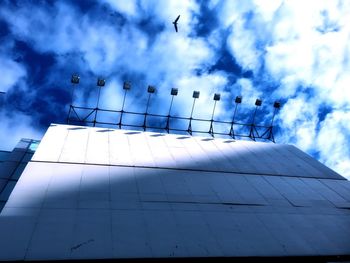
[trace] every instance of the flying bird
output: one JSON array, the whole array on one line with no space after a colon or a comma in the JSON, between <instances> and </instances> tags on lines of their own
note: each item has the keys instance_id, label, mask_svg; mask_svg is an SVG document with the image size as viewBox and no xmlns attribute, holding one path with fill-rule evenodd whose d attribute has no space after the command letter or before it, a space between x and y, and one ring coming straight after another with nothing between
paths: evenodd
<instances>
[{"instance_id":1,"label":"flying bird","mask_svg":"<svg viewBox=\"0 0 350 263\"><path fill-rule=\"evenodd\" d=\"M176 21L172 22L174 25L176 33L177 31L178 33L177 23L180 17L180 15L174 20Z\"/></svg>"}]
</instances>

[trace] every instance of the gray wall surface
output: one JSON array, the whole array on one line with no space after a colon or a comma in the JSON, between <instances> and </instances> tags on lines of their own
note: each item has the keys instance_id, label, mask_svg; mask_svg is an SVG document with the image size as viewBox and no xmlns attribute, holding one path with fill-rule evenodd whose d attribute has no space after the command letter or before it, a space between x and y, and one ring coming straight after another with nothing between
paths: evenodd
<instances>
[{"instance_id":1,"label":"gray wall surface","mask_svg":"<svg viewBox=\"0 0 350 263\"><path fill-rule=\"evenodd\" d=\"M290 256L325 255L350 255L350 182L293 146L221 139L212 139L179 135L59 125L51 125L13 191L0 216L0 260L131 258L178 257Z\"/></svg>"}]
</instances>

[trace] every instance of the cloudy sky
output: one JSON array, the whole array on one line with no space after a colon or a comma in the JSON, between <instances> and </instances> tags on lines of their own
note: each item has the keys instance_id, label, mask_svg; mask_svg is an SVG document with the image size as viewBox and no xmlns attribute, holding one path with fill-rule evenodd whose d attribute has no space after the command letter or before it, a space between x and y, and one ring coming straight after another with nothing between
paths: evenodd
<instances>
[{"instance_id":1,"label":"cloudy sky","mask_svg":"<svg viewBox=\"0 0 350 263\"><path fill-rule=\"evenodd\" d=\"M23 137L40 139L50 122L64 123L71 99L70 75L75 72L81 76L81 84L75 89L74 104L96 107L96 77L106 78L106 86L101 93L100 107L119 110L122 102L122 84L125 79L132 82L132 88L125 104L129 109L138 110L143 107L147 99L145 90L150 83L158 89L151 103L151 111L155 113L165 113L169 105L171 87L179 88L179 96L175 98L174 113L183 116L188 115L192 104L191 94L194 89L202 92L196 103L195 116L205 118L210 117L213 102L212 97L215 92L221 93L222 100L217 105L215 118L225 120L232 118L233 98L238 95L244 96L240 116L243 122L251 115L256 97L264 100L258 119L262 123L270 121L273 101L278 100L284 104L276 119L276 142L293 144L350 179L350 1L343 0L268 0L193 1L185 0L132 0L124 1L112 0L48 1L2 0L0 8L0 91L7 92L0 95L0 143L1 149L12 149L18 140ZM179 32L175 33L172 21L179 15Z\"/></svg>"}]
</instances>

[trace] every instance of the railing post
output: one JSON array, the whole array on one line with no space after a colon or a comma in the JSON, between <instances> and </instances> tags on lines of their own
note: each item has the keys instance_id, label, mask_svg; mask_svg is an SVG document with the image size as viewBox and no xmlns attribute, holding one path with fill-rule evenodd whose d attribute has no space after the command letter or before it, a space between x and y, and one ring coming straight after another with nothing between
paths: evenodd
<instances>
[{"instance_id":1,"label":"railing post","mask_svg":"<svg viewBox=\"0 0 350 263\"><path fill-rule=\"evenodd\" d=\"M147 91L149 94L147 102L146 110L144 115L144 119L143 126L142 126L144 130L145 131L147 127L146 128L146 123L148 112L149 105L151 96L151 93L152 95L155 91L155 87L149 85Z\"/></svg>"},{"instance_id":2,"label":"railing post","mask_svg":"<svg viewBox=\"0 0 350 263\"><path fill-rule=\"evenodd\" d=\"M95 114L93 123L93 127L95 127L96 126L97 118L98 109L100 97L101 89L101 87L105 86L105 79L100 78L99 77L97 81L98 91L98 95L97 102L95 110Z\"/></svg>"},{"instance_id":3,"label":"railing post","mask_svg":"<svg viewBox=\"0 0 350 263\"><path fill-rule=\"evenodd\" d=\"M252 119L252 121L250 125L250 130L249 137L253 140L254 140L255 142L256 138L254 134L254 131L256 131L255 122L256 113L259 106L260 107L262 103L262 100L260 99L256 99L255 106L256 106L254 112Z\"/></svg>"},{"instance_id":4,"label":"railing post","mask_svg":"<svg viewBox=\"0 0 350 263\"><path fill-rule=\"evenodd\" d=\"M166 125L165 130L166 130L168 134L169 133L170 127L170 123L171 111L173 103L174 96L177 96L178 92L178 89L176 88L172 88L171 91L171 96L172 96L170 105L167 117Z\"/></svg>"},{"instance_id":5,"label":"railing post","mask_svg":"<svg viewBox=\"0 0 350 263\"><path fill-rule=\"evenodd\" d=\"M215 93L214 96L213 101L214 99L214 105L211 118L210 123L209 135L210 133L212 137L214 137L214 133L213 126L214 118L213 120L215 111L217 101L221 100L220 99L220 95L219 93Z\"/></svg>"},{"instance_id":6,"label":"railing post","mask_svg":"<svg viewBox=\"0 0 350 263\"><path fill-rule=\"evenodd\" d=\"M118 122L119 129L121 129L122 125L122 119L124 111L124 107L126 98L127 91L131 88L131 84L128 82L124 82L123 86L124 92L124 94L122 106L120 114L119 124Z\"/></svg>"},{"instance_id":7,"label":"railing post","mask_svg":"<svg viewBox=\"0 0 350 263\"><path fill-rule=\"evenodd\" d=\"M195 103L197 98L198 99L200 95L200 92L198 91L193 91L193 96L192 96L194 100L193 99L193 103L190 116L189 121L189 123L187 131L191 136L192 134L192 119Z\"/></svg>"}]
</instances>

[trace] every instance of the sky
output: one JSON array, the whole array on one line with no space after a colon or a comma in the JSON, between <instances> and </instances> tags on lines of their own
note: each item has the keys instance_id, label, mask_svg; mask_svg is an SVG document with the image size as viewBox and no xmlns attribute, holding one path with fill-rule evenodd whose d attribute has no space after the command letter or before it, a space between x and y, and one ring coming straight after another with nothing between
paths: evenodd
<instances>
[{"instance_id":1,"label":"sky","mask_svg":"<svg viewBox=\"0 0 350 263\"><path fill-rule=\"evenodd\" d=\"M170 88L179 88L179 94L174 100L173 114L188 117L192 104L192 93L195 89L201 92L200 97L196 102L194 117L210 118L213 105L213 93L221 93L221 99L216 106L215 119L228 120L232 118L235 96L242 96L243 100L238 117L243 122L250 118L256 97L264 102L257 115L257 122L263 124L269 122L272 116L273 102L277 100L283 104L275 120L275 138L278 143L293 144L344 176L350 178L350 1L344 0L289 0L231 0L227 1L151 0L92 0L28 1L2 0L0 7L0 90L6 94L0 94L0 149L11 150L21 138L41 139L50 123L65 123L72 96L71 74L76 73L80 75L80 84L74 88L73 105L95 107L97 95L96 79L100 77L106 79L106 85L101 91L100 108L120 110L123 96L122 86L124 81L130 81L132 87L127 97L126 108L130 110L142 111L147 99L147 85L153 85L158 90L151 99L150 112L166 114L170 101ZM172 22L180 14L178 23L179 33L175 32Z\"/></svg>"}]
</instances>

